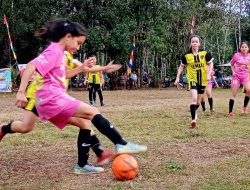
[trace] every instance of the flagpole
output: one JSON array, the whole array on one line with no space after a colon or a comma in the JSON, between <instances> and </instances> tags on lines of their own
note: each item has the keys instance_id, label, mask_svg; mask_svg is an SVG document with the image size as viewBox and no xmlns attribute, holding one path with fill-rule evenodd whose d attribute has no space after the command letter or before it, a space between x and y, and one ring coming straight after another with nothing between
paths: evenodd
<instances>
[{"instance_id":1,"label":"flagpole","mask_svg":"<svg viewBox=\"0 0 250 190\"><path fill-rule=\"evenodd\" d=\"M17 62L17 58L14 50L13 44L11 39L10 30L9 32L9 27L6 16L4 14L4 25L6 25L7 32L8 34L9 46L12 51L13 56L16 62Z\"/></svg>"},{"instance_id":2,"label":"flagpole","mask_svg":"<svg viewBox=\"0 0 250 190\"><path fill-rule=\"evenodd\" d=\"M192 26L191 27L190 36L192 36L194 32L195 26L195 17L192 17L192 23L191 21Z\"/></svg>"}]
</instances>

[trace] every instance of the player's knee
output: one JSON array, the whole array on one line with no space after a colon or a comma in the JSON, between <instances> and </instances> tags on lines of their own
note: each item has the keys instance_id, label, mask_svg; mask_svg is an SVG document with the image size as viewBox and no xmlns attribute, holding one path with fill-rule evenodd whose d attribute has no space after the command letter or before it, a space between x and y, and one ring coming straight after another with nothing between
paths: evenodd
<instances>
[{"instance_id":1,"label":"player's knee","mask_svg":"<svg viewBox=\"0 0 250 190\"><path fill-rule=\"evenodd\" d=\"M31 131L32 131L33 127L31 128L30 128L26 127L28 128L23 128L22 131L22 133L27 133Z\"/></svg>"},{"instance_id":2,"label":"player's knee","mask_svg":"<svg viewBox=\"0 0 250 190\"><path fill-rule=\"evenodd\" d=\"M249 95L250 95L250 88L246 89L246 94Z\"/></svg>"},{"instance_id":3,"label":"player's knee","mask_svg":"<svg viewBox=\"0 0 250 190\"><path fill-rule=\"evenodd\" d=\"M27 133L33 130L34 126L34 124L27 123L27 124L24 125L24 127L22 127L21 131L22 129L22 133Z\"/></svg>"},{"instance_id":4,"label":"player's knee","mask_svg":"<svg viewBox=\"0 0 250 190\"><path fill-rule=\"evenodd\" d=\"M93 115L93 116L97 114L100 114L100 112L98 108L94 107L92 107L91 111L91 115Z\"/></svg>"},{"instance_id":5,"label":"player's knee","mask_svg":"<svg viewBox=\"0 0 250 190\"><path fill-rule=\"evenodd\" d=\"M234 98L236 98L237 93L233 93L232 96Z\"/></svg>"},{"instance_id":6,"label":"player's knee","mask_svg":"<svg viewBox=\"0 0 250 190\"><path fill-rule=\"evenodd\" d=\"M197 98L192 98L192 104L197 104L198 100Z\"/></svg>"}]
</instances>

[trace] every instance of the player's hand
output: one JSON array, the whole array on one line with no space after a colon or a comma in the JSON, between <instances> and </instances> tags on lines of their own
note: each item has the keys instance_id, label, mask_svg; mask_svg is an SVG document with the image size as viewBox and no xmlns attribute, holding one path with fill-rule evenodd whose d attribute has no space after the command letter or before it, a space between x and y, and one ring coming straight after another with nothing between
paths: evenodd
<instances>
[{"instance_id":1,"label":"player's hand","mask_svg":"<svg viewBox=\"0 0 250 190\"><path fill-rule=\"evenodd\" d=\"M122 66L121 64L111 64L113 63L109 64L106 66L107 68L105 71L105 72L110 73L114 72L120 69Z\"/></svg>"},{"instance_id":2,"label":"player's hand","mask_svg":"<svg viewBox=\"0 0 250 190\"><path fill-rule=\"evenodd\" d=\"M20 90L16 95L16 101L15 105L20 108L24 108L27 104L28 101L26 97L24 92L20 92Z\"/></svg>"},{"instance_id":3,"label":"player's hand","mask_svg":"<svg viewBox=\"0 0 250 190\"><path fill-rule=\"evenodd\" d=\"M112 61L111 61L106 65L109 66L107 65L112 65L114 61L113 59Z\"/></svg>"},{"instance_id":4,"label":"player's hand","mask_svg":"<svg viewBox=\"0 0 250 190\"><path fill-rule=\"evenodd\" d=\"M90 68L94 66L95 66L95 60L91 57L89 58L84 60L83 64L84 66L82 67L86 67Z\"/></svg>"},{"instance_id":5,"label":"player's hand","mask_svg":"<svg viewBox=\"0 0 250 190\"><path fill-rule=\"evenodd\" d=\"M177 86L179 82L179 78L176 78L175 82L174 83L175 86Z\"/></svg>"},{"instance_id":6,"label":"player's hand","mask_svg":"<svg viewBox=\"0 0 250 190\"><path fill-rule=\"evenodd\" d=\"M87 58L89 59L85 59L81 66L80 66L82 71L85 72L89 70L89 68L93 68L91 67L95 66L95 63L93 59L91 58Z\"/></svg>"},{"instance_id":7,"label":"player's hand","mask_svg":"<svg viewBox=\"0 0 250 190\"><path fill-rule=\"evenodd\" d=\"M89 63L90 67L92 67L96 65L96 61L97 61L95 56L91 56L93 57L90 57L86 60L88 60L88 65Z\"/></svg>"}]
</instances>

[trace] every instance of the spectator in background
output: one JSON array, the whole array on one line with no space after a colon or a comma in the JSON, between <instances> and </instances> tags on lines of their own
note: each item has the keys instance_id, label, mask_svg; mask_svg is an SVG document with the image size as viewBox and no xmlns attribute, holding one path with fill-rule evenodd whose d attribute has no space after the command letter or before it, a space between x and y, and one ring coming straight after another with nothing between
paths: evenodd
<instances>
[{"instance_id":1,"label":"spectator in background","mask_svg":"<svg viewBox=\"0 0 250 190\"><path fill-rule=\"evenodd\" d=\"M99 96L100 101L100 105L103 106L104 106L104 102L102 92L102 86L104 83L103 75L102 71L98 72L88 72L87 77L88 85L89 95L89 99L90 105L94 105L94 102L96 98L95 92L97 92ZM100 66L100 65L96 63L96 56L94 55L89 56L92 58L93 58L94 62L95 62L96 66ZM94 96L94 100L93 98Z\"/></svg>"},{"instance_id":2,"label":"spectator in background","mask_svg":"<svg viewBox=\"0 0 250 190\"><path fill-rule=\"evenodd\" d=\"M143 83L145 84L148 84L148 73L145 71L143 71L143 77L142 75L143 79Z\"/></svg>"},{"instance_id":3,"label":"spectator in background","mask_svg":"<svg viewBox=\"0 0 250 190\"><path fill-rule=\"evenodd\" d=\"M221 68L217 68L219 69L215 69L215 74L216 80L218 84L219 87L222 87L222 75Z\"/></svg>"},{"instance_id":4,"label":"spectator in background","mask_svg":"<svg viewBox=\"0 0 250 190\"><path fill-rule=\"evenodd\" d=\"M132 85L133 87L137 88L138 78L138 77L135 71L133 71L132 75L131 73Z\"/></svg>"}]
</instances>

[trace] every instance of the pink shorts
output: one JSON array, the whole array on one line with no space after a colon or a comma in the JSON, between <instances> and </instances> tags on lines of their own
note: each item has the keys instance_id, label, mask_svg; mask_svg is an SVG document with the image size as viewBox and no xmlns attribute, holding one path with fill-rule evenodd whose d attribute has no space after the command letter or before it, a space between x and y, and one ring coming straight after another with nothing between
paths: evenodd
<instances>
[{"instance_id":1,"label":"pink shorts","mask_svg":"<svg viewBox=\"0 0 250 190\"><path fill-rule=\"evenodd\" d=\"M249 77L248 76L244 77L239 77L236 75L232 77L231 84L231 88L237 88L235 87L239 88L242 83L242 85L249 82Z\"/></svg>"},{"instance_id":2,"label":"pink shorts","mask_svg":"<svg viewBox=\"0 0 250 190\"><path fill-rule=\"evenodd\" d=\"M207 84L206 88L211 89L212 89L213 85L210 79Z\"/></svg>"},{"instance_id":3,"label":"pink shorts","mask_svg":"<svg viewBox=\"0 0 250 190\"><path fill-rule=\"evenodd\" d=\"M69 102L68 103L65 107L60 113L53 117L48 120L55 125L57 127L61 129L62 129L67 125L69 120L74 114L77 110L80 105L81 101L77 100Z\"/></svg>"}]
</instances>

